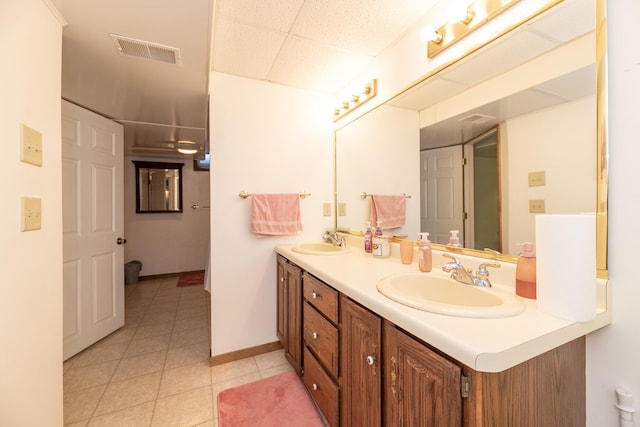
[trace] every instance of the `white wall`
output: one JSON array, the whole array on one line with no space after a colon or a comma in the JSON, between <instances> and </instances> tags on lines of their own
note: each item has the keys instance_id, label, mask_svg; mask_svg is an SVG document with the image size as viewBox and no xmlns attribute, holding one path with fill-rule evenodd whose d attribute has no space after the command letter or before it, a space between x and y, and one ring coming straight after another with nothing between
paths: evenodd
<instances>
[{"instance_id":1,"label":"white wall","mask_svg":"<svg viewBox=\"0 0 640 427\"><path fill-rule=\"evenodd\" d=\"M594 427L618 425L615 405L615 388L624 387L634 394L635 402L635 426L640 426L640 341L638 333L640 322L640 283L638 271L638 243L640 236L640 187L638 183L638 161L640 157L640 145L638 141L638 113L640 109L640 52L635 41L640 39L640 27L636 24L640 18L640 3L636 0L608 0L608 21L609 147L609 251L608 256L610 281L613 289L613 324L602 330L591 334L587 340L587 425Z\"/></svg>"},{"instance_id":2,"label":"white wall","mask_svg":"<svg viewBox=\"0 0 640 427\"><path fill-rule=\"evenodd\" d=\"M3 150L0 160L3 185L2 219L0 226L0 272L2 279L2 295L0 306L0 426L40 426L63 425L62 399L62 191L61 168L61 52L62 26L42 0L13 0L0 2L0 38L6 41L0 71L0 128ZM43 164L40 168L19 161L20 123L24 123L42 133ZM36 231L20 232L20 205L23 196L42 198L42 229Z\"/></svg>"},{"instance_id":3,"label":"white wall","mask_svg":"<svg viewBox=\"0 0 640 427\"><path fill-rule=\"evenodd\" d=\"M138 260L143 263L140 276L186 272L205 269L208 259L209 227L209 210L205 209L192 210L192 204L209 205L210 194L209 172L193 170L193 159L173 158L125 157L124 164L124 207L125 211L124 220L125 236L127 240L125 247L125 261ZM184 163L182 170L183 182L183 213L158 213L136 214L135 191L135 166L131 160Z\"/></svg>"},{"instance_id":4,"label":"white wall","mask_svg":"<svg viewBox=\"0 0 640 427\"><path fill-rule=\"evenodd\" d=\"M314 93L218 73L211 73L211 141L212 145L211 184L211 225L212 259L211 276L212 298L212 354L217 355L276 341L276 256L273 248L279 244L306 241L320 241L324 230L333 226L332 216L322 217L322 204L333 200L333 184L331 116L331 105L326 98ZM254 193L296 193L305 189L312 195L300 201L303 230L299 235L285 237L257 238L249 232L250 199L242 199L237 195L242 189Z\"/></svg>"}]
</instances>

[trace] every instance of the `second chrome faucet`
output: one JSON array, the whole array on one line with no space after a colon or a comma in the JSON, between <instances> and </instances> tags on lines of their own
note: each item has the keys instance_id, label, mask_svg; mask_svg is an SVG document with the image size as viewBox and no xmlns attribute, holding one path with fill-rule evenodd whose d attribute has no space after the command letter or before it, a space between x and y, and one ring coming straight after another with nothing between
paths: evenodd
<instances>
[{"instance_id":1,"label":"second chrome faucet","mask_svg":"<svg viewBox=\"0 0 640 427\"><path fill-rule=\"evenodd\" d=\"M450 277L459 282L466 284L487 288L491 287L487 267L500 268L500 264L496 263L484 263L480 264L475 275L471 269L466 269L457 257L447 254L442 255L453 260L442 266L442 270L448 273L451 273Z\"/></svg>"}]
</instances>

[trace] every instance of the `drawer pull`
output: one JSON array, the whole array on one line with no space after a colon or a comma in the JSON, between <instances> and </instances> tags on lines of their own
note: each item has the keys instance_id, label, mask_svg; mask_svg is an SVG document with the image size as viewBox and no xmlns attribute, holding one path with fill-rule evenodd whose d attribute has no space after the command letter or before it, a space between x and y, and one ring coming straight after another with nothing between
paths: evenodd
<instances>
[{"instance_id":1,"label":"drawer pull","mask_svg":"<svg viewBox=\"0 0 640 427\"><path fill-rule=\"evenodd\" d=\"M312 292L312 297L313 299L317 299L319 296L316 292Z\"/></svg>"},{"instance_id":2,"label":"drawer pull","mask_svg":"<svg viewBox=\"0 0 640 427\"><path fill-rule=\"evenodd\" d=\"M313 332L312 335L313 338L316 339L320 336L319 335L317 332Z\"/></svg>"},{"instance_id":3,"label":"drawer pull","mask_svg":"<svg viewBox=\"0 0 640 427\"><path fill-rule=\"evenodd\" d=\"M317 383L313 383L312 386L312 388L315 392L315 390L319 390L319 385Z\"/></svg>"},{"instance_id":4,"label":"drawer pull","mask_svg":"<svg viewBox=\"0 0 640 427\"><path fill-rule=\"evenodd\" d=\"M367 356L366 361L368 365L374 365L376 361L376 360L375 356Z\"/></svg>"}]
</instances>

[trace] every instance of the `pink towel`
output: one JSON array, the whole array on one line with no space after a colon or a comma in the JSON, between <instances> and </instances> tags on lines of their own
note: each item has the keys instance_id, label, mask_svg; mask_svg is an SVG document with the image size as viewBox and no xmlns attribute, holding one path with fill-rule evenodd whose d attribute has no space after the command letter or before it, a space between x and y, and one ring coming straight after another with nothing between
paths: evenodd
<instances>
[{"instance_id":1,"label":"pink towel","mask_svg":"<svg viewBox=\"0 0 640 427\"><path fill-rule=\"evenodd\" d=\"M292 194L253 194L251 197L251 232L260 236L274 236L294 234L302 230L302 228L299 205L299 194L294 193Z\"/></svg>"},{"instance_id":2,"label":"pink towel","mask_svg":"<svg viewBox=\"0 0 640 427\"><path fill-rule=\"evenodd\" d=\"M371 195L371 223L375 228L377 221L381 221L381 229L386 230L400 227L405 224L406 216L406 197L403 195L399 196L393 195Z\"/></svg>"}]
</instances>

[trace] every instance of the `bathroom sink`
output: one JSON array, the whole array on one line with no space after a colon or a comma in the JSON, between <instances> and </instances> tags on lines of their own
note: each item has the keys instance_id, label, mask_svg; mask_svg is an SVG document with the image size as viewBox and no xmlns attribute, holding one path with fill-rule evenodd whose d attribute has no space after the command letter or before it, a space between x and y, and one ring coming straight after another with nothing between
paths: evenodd
<instances>
[{"instance_id":1,"label":"bathroom sink","mask_svg":"<svg viewBox=\"0 0 640 427\"><path fill-rule=\"evenodd\" d=\"M402 273L386 277L377 283L377 290L388 298L401 304L425 311L453 316L479 318L498 318L514 316L521 313L524 309L524 303L516 296L493 288L484 288L460 283L448 277L439 276L432 273Z\"/></svg>"},{"instance_id":2,"label":"bathroom sink","mask_svg":"<svg viewBox=\"0 0 640 427\"><path fill-rule=\"evenodd\" d=\"M347 247L343 247L337 246L327 243L306 243L302 244L298 244L291 249L295 252L307 254L318 255L332 255L343 254L348 252L351 250Z\"/></svg>"}]
</instances>

